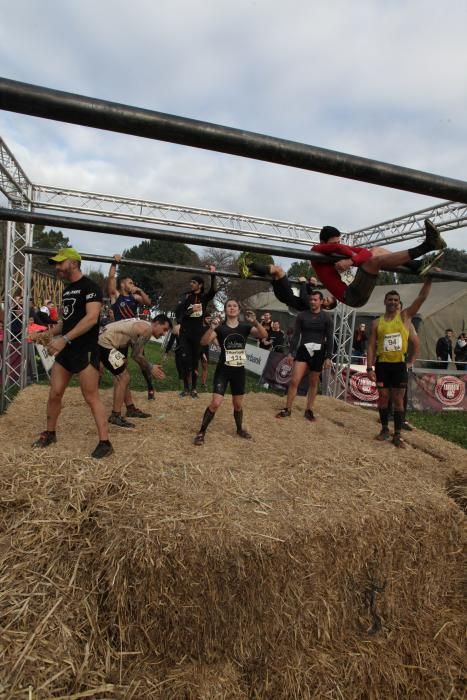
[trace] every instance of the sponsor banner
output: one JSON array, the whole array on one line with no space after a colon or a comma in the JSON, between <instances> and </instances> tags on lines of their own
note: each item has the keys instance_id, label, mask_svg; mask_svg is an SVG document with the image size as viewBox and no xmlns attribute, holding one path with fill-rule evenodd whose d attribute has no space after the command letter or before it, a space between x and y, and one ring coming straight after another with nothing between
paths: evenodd
<instances>
[{"instance_id":1,"label":"sponsor banner","mask_svg":"<svg viewBox=\"0 0 467 700\"><path fill-rule=\"evenodd\" d=\"M267 363L270 352L269 350L265 350L256 346L247 343L245 348L246 358L246 362L245 366L246 370L255 374L261 376ZM217 360L220 356L220 350L218 346L212 343L209 348L209 352L211 360Z\"/></svg>"},{"instance_id":2,"label":"sponsor banner","mask_svg":"<svg viewBox=\"0 0 467 700\"><path fill-rule=\"evenodd\" d=\"M276 389L281 390L285 393L291 378L293 369L287 361L287 355L282 353L274 352L269 352L268 356L260 382ZM308 374L306 374L300 384L297 393L302 396L306 396L309 384L308 379ZM267 353L269 351L262 351Z\"/></svg>"},{"instance_id":3,"label":"sponsor banner","mask_svg":"<svg viewBox=\"0 0 467 700\"><path fill-rule=\"evenodd\" d=\"M378 394L376 384L370 380L366 372L362 370L361 366L357 365L351 365L349 369L343 369L342 376L344 383L347 379L347 371L350 371L347 396L347 402L356 405L377 408Z\"/></svg>"},{"instance_id":4,"label":"sponsor banner","mask_svg":"<svg viewBox=\"0 0 467 700\"><path fill-rule=\"evenodd\" d=\"M419 371L409 372L409 387L408 391L409 407L414 410L448 411L446 410L467 411L467 394L466 389L467 373L461 373L454 375L443 375L435 372Z\"/></svg>"},{"instance_id":5,"label":"sponsor banner","mask_svg":"<svg viewBox=\"0 0 467 700\"><path fill-rule=\"evenodd\" d=\"M246 362L245 369L257 375L261 376L266 365L270 354L270 351L251 345L247 343L245 348L246 354Z\"/></svg>"}]
</instances>

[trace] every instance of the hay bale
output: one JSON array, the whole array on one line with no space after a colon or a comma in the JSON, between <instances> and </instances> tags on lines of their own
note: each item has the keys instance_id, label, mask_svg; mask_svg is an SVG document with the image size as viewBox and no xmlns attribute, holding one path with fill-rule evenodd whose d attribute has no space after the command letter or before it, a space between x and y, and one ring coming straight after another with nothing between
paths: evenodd
<instances>
[{"instance_id":1,"label":"hay bale","mask_svg":"<svg viewBox=\"0 0 467 700\"><path fill-rule=\"evenodd\" d=\"M453 462L466 452L437 438L414 435L406 452L372 441L375 425L368 421L368 413L329 399L318 401L319 422L309 426L297 410L288 423L270 421L279 400L265 395L247 396L245 415L255 438L253 445L235 438L230 406L220 409L202 449L190 444L205 405L182 402L172 394L158 395L154 418L141 422L133 435L114 429L115 455L101 464L86 456L95 444L94 427L77 390L68 392L57 446L40 453L16 446L16 435L26 432L28 444L40 427L46 392L41 386L23 392L0 422L4 461L0 471L1 502L0 577L1 591L0 680L6 697L23 697L29 685L34 698L62 697L139 698L327 698L462 697L462 512L444 489Z\"/></svg>"}]
</instances>

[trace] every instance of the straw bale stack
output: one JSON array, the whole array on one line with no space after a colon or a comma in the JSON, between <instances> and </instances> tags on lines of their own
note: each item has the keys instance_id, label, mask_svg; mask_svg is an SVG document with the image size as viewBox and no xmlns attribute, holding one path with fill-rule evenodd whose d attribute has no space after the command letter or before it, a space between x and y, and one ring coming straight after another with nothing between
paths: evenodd
<instances>
[{"instance_id":1,"label":"straw bale stack","mask_svg":"<svg viewBox=\"0 0 467 700\"><path fill-rule=\"evenodd\" d=\"M171 393L158 395L151 420L141 421L133 432L111 428L116 455L100 462L87 457L97 441L92 420L76 389L68 390L56 446L40 452L28 448L42 425L47 389L35 386L23 391L0 422L3 457L0 476L0 698L155 698L174 699L297 698L461 698L463 693L462 510L445 489L465 461L465 450L420 432L411 434L405 452L372 440L377 428L375 415L327 398L318 400L319 422L309 425L298 408L287 422L272 418L282 403L274 396L248 395L245 408L246 424L254 435L252 443L236 438L230 405L224 404L212 425L202 448L190 444L206 402L182 401ZM110 392L103 397L110 408Z\"/></svg>"}]
</instances>

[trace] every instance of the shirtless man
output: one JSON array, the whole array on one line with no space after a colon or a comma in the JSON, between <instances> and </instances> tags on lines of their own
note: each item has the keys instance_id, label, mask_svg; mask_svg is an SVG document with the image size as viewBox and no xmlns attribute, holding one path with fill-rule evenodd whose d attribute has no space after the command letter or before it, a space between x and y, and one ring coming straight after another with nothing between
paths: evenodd
<instances>
[{"instance_id":1,"label":"shirtless man","mask_svg":"<svg viewBox=\"0 0 467 700\"><path fill-rule=\"evenodd\" d=\"M144 345L153 337L158 338L164 335L173 326L170 320L165 314L160 314L150 322L140 320L136 318L126 319L109 324L105 327L98 340L99 360L112 374L114 382L113 407L108 422L119 427L131 428L135 425L122 417L121 412L124 402L126 406L126 416L138 417L129 386L130 376L127 367L127 358L128 348L131 344L133 351L133 358L148 375L158 379L164 379L165 375L161 367L150 363L144 355Z\"/></svg>"}]
</instances>

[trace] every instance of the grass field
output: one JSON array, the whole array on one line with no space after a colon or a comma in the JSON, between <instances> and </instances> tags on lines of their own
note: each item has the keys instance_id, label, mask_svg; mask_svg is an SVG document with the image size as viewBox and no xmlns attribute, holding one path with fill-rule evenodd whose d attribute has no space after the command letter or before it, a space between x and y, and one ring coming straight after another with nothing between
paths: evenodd
<instances>
[{"instance_id":1,"label":"grass field","mask_svg":"<svg viewBox=\"0 0 467 700\"><path fill-rule=\"evenodd\" d=\"M425 412L409 412L408 420L416 427L442 437L467 449L467 418L464 412L449 411L437 413ZM156 391L176 391L182 389L176 371L173 353L169 355L166 361L162 360L161 346L157 343L149 343L145 349L145 354L151 362L163 365L166 376L166 380L154 382ZM132 376L131 386L136 391L146 391L146 385L138 366L132 361L130 352L129 368ZM257 376L247 373L246 392L265 392L269 391L259 385ZM109 373L105 372L102 381L102 388L108 388L112 386L112 380ZM211 390L215 364L210 364L207 383L208 391Z\"/></svg>"}]
</instances>

